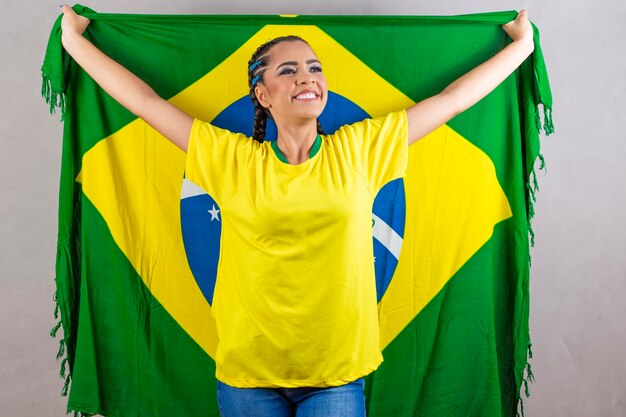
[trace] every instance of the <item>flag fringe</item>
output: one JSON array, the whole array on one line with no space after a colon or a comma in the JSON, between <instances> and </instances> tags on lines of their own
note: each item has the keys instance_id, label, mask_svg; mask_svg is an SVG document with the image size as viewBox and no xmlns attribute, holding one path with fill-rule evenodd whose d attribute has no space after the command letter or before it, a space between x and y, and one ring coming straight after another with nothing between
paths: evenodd
<instances>
[{"instance_id":1,"label":"flag fringe","mask_svg":"<svg viewBox=\"0 0 626 417\"><path fill-rule=\"evenodd\" d=\"M58 107L61 113L61 121L65 120L64 119L65 113L65 96L64 92L55 90L52 86L51 81L49 77L46 73L42 72L42 81L41 94L47 104L49 104L49 110L51 114L55 114Z\"/></svg>"},{"instance_id":2,"label":"flag fringe","mask_svg":"<svg viewBox=\"0 0 626 417\"><path fill-rule=\"evenodd\" d=\"M66 415L68 415L72 414L73 416L74 417L89 417L94 415L96 414L88 414L75 410L67 410L66 413Z\"/></svg>"},{"instance_id":3,"label":"flag fringe","mask_svg":"<svg viewBox=\"0 0 626 417\"><path fill-rule=\"evenodd\" d=\"M541 132L542 128L546 136L547 136L555 132L553 123L552 112L552 106L546 106L542 104L544 117L544 122L542 127L541 121L539 105L535 106L535 120L537 131Z\"/></svg>"},{"instance_id":4,"label":"flag fringe","mask_svg":"<svg viewBox=\"0 0 626 417\"><path fill-rule=\"evenodd\" d=\"M531 396L530 394L529 383L534 383L535 381L534 375L532 371L529 359L532 359L533 355L532 350L532 344L533 343L529 342L527 350L527 361L524 370L527 376L522 375L522 379L524 386L524 392L527 399ZM518 410L515 417L525 417L524 410L524 404L523 397L521 393L519 393L518 396L519 412Z\"/></svg>"},{"instance_id":5,"label":"flag fringe","mask_svg":"<svg viewBox=\"0 0 626 417\"><path fill-rule=\"evenodd\" d=\"M534 206L537 200L537 193L539 189L536 164L537 160L539 161L538 169L545 172L547 171L545 157L538 151L536 157L533 162L533 166L526 183L528 209L527 213L528 231L530 239L530 246L535 247L535 235L532 224L532 221L535 215L535 210ZM543 112L543 127L541 121L541 111L538 104L535 107L535 124L538 136L542 129L547 137L555 132L552 115L552 109L551 105L547 106L542 102ZM530 397L529 383L533 383L535 380L530 363L533 356L532 347L530 340L527 349L527 358L526 363L522 372L522 381L526 398ZM521 392L518 395L518 405L517 417L525 417L523 396ZM532 267L532 258L529 252L529 267Z\"/></svg>"},{"instance_id":6,"label":"flag fringe","mask_svg":"<svg viewBox=\"0 0 626 417\"><path fill-rule=\"evenodd\" d=\"M59 348L57 352L56 359L58 360L62 359L60 367L59 377L64 380L63 386L61 392L61 396L67 396L69 388L71 377L69 370L68 371L69 360L67 356L67 335L64 330L63 338L59 342ZM59 320L50 331L50 335L52 338L56 338L59 329L63 328L62 318L59 318L60 309L57 292L55 292L53 296L53 300L55 304L54 313L54 318Z\"/></svg>"},{"instance_id":7,"label":"flag fringe","mask_svg":"<svg viewBox=\"0 0 626 417\"><path fill-rule=\"evenodd\" d=\"M532 225L532 221L535 215L534 205L538 199L536 195L539 190L539 186L535 167L533 167L526 184L526 188L528 191L528 213L527 217L528 223L528 231L530 238L531 247L534 247L535 243L535 234ZM552 108L542 104L544 116L543 130L546 136L554 133L554 127L552 117ZM542 129L539 105L535 106L535 120L537 131L539 134ZM536 159L539 159L539 170L546 172L547 170L544 156L539 152ZM529 263L531 263L531 259L529 255Z\"/></svg>"},{"instance_id":8,"label":"flag fringe","mask_svg":"<svg viewBox=\"0 0 626 417\"><path fill-rule=\"evenodd\" d=\"M553 108L544 106L544 131L546 135L550 135L550 134L554 133L554 128L552 118L552 109Z\"/></svg>"}]
</instances>

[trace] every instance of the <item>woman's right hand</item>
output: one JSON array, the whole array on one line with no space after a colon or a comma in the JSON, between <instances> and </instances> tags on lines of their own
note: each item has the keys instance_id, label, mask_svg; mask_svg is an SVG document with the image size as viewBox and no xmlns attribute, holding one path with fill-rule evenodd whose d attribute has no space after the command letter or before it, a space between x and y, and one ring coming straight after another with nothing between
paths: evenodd
<instances>
[{"instance_id":1,"label":"woman's right hand","mask_svg":"<svg viewBox=\"0 0 626 417\"><path fill-rule=\"evenodd\" d=\"M82 36L82 34L90 23L90 20L86 18L75 13L75 12L71 7L66 4L61 6L61 10L64 15L61 22L62 36L75 35Z\"/></svg>"}]
</instances>

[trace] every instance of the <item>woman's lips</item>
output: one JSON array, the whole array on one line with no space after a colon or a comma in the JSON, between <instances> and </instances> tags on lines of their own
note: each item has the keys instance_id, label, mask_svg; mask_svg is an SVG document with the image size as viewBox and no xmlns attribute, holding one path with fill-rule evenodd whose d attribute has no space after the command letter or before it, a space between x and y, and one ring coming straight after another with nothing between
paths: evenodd
<instances>
[{"instance_id":1,"label":"woman's lips","mask_svg":"<svg viewBox=\"0 0 626 417\"><path fill-rule=\"evenodd\" d=\"M313 101L318 100L320 96L316 92L312 91L303 91L293 97L293 100L304 101Z\"/></svg>"}]
</instances>

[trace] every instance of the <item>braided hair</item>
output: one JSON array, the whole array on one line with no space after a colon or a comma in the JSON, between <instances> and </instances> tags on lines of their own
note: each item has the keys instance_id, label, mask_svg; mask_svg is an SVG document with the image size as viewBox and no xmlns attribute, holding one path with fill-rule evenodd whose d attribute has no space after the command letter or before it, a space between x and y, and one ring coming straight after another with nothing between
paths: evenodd
<instances>
[{"instance_id":1,"label":"braided hair","mask_svg":"<svg viewBox=\"0 0 626 417\"><path fill-rule=\"evenodd\" d=\"M287 41L301 41L309 45L306 41L298 36L292 35L275 38L259 46L252 56L248 63L248 82L250 90L249 94L254 106L254 116L253 139L261 143L265 140L267 119L272 117L268 109L264 108L257 99L254 89L256 84L264 81L264 74L270 59L269 52L272 47L279 43ZM317 134L324 134L319 118L317 120Z\"/></svg>"}]
</instances>

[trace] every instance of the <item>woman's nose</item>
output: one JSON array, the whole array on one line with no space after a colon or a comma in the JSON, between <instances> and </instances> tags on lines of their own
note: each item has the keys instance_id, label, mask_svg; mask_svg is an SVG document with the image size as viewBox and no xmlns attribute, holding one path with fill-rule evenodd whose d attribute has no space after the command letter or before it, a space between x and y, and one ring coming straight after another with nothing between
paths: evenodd
<instances>
[{"instance_id":1,"label":"woman's nose","mask_svg":"<svg viewBox=\"0 0 626 417\"><path fill-rule=\"evenodd\" d=\"M296 84L299 85L307 84L311 83L315 83L315 79L311 76L307 74L299 77L296 80Z\"/></svg>"}]
</instances>

